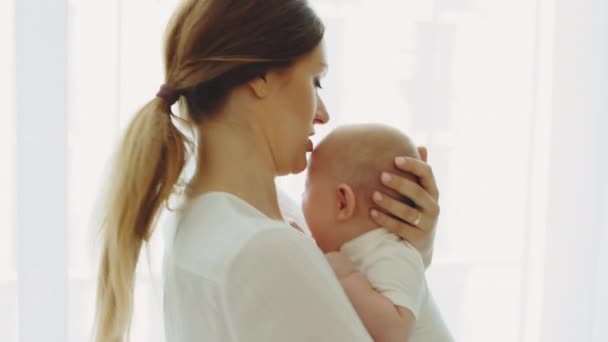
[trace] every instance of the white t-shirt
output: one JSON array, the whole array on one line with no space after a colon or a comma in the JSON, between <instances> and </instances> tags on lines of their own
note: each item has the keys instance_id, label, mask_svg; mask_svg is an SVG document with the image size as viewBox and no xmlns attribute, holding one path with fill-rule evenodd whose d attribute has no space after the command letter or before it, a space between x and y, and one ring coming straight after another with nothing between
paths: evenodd
<instances>
[{"instance_id":1,"label":"white t-shirt","mask_svg":"<svg viewBox=\"0 0 608 342\"><path fill-rule=\"evenodd\" d=\"M288 222L297 224L298 228L302 231L309 237L312 239L312 234L307 226L306 221L303 215L301 207L285 192L278 188L277 189L277 195L280 208L283 218Z\"/></svg>"},{"instance_id":2,"label":"white t-shirt","mask_svg":"<svg viewBox=\"0 0 608 342\"><path fill-rule=\"evenodd\" d=\"M174 213L167 223L164 265L164 315L167 341L174 342L217 341L225 342L238 341L258 342L282 341L372 341L322 253L312 240L283 222L272 220L244 201L228 193L209 193L193 199L182 209Z\"/></svg>"},{"instance_id":3,"label":"white t-shirt","mask_svg":"<svg viewBox=\"0 0 608 342\"><path fill-rule=\"evenodd\" d=\"M412 246L395 235L383 228L379 228L366 233L344 244L340 251L348 256L353 262L359 271L364 274L374 288L390 300L393 304L410 310L416 318L415 327L410 338L410 342L443 342L454 341L444 322L427 286L423 261L418 251Z\"/></svg>"}]
</instances>

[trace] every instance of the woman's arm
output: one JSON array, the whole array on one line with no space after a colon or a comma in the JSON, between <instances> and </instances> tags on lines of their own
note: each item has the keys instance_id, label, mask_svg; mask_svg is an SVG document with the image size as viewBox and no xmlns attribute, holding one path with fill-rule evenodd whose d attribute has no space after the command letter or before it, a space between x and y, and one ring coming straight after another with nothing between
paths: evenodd
<instances>
[{"instance_id":1,"label":"woman's arm","mask_svg":"<svg viewBox=\"0 0 608 342\"><path fill-rule=\"evenodd\" d=\"M256 342L279 341L307 342L312 341L372 341L321 252L310 239L288 226L278 229L270 229L259 233L251 239L231 263L227 280L228 286L225 298L228 306L233 314L229 318L232 329L239 340Z\"/></svg>"},{"instance_id":2,"label":"woman's arm","mask_svg":"<svg viewBox=\"0 0 608 342\"><path fill-rule=\"evenodd\" d=\"M395 157L395 166L400 170L413 174L418 177L419 182L417 183L393 173L388 173L389 177L379 176L385 186L396 191L416 203L416 209L385 194L380 201L373 199L379 207L371 210L370 216L377 224L389 230L405 239L418 250L422 257L425 267L429 266L432 260L435 232L440 209L438 202L439 193L433 172L430 165L426 163L427 157L427 149L420 146L419 151L422 160L408 157ZM399 219L391 217L382 211L390 213Z\"/></svg>"}]
</instances>

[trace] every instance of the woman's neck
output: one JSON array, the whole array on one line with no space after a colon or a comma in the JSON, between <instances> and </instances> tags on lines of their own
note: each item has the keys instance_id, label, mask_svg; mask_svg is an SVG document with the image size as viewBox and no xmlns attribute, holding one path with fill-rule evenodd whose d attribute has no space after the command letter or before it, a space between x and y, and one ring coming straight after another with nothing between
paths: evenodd
<instances>
[{"instance_id":1,"label":"woman's neck","mask_svg":"<svg viewBox=\"0 0 608 342\"><path fill-rule=\"evenodd\" d=\"M277 199L275 180L275 168L272 156L263 138L257 134L249 127L217 122L205 122L200 135L198 150L197 169L189 185L189 195L193 197L205 193L217 191L230 193L244 200L272 219L282 220Z\"/></svg>"}]
</instances>

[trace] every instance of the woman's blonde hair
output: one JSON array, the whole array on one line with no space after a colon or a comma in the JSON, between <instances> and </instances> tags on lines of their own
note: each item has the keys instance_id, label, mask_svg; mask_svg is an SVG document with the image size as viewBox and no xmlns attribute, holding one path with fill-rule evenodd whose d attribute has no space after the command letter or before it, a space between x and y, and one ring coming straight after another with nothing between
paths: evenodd
<instances>
[{"instance_id":1,"label":"woman's blonde hair","mask_svg":"<svg viewBox=\"0 0 608 342\"><path fill-rule=\"evenodd\" d=\"M230 90L239 85L261 76L270 69L288 67L298 58L313 50L323 38L324 26L304 0L190 0L182 3L169 23L165 44L165 87L178 95L185 116L183 120L171 112L171 101L165 96L156 97L139 110L124 133L114 160L108 191L105 198L101 229L102 241L101 259L98 281L95 326L95 341L100 342L114 342L128 340L133 308L133 294L135 283L135 270L142 245L149 239L160 211L174 191L188 157L188 147L193 145L176 125L177 121L198 125L202 118L218 111Z\"/></svg>"}]
</instances>

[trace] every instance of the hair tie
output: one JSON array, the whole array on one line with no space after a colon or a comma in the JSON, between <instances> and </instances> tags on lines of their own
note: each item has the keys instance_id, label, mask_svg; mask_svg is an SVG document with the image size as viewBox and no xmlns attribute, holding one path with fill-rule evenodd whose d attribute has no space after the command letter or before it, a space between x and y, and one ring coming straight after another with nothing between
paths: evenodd
<instances>
[{"instance_id":1,"label":"hair tie","mask_svg":"<svg viewBox=\"0 0 608 342\"><path fill-rule=\"evenodd\" d=\"M180 96L180 93L174 89L165 84L163 84L160 88L156 95L158 97L162 99L170 106L171 106L176 103Z\"/></svg>"}]
</instances>

